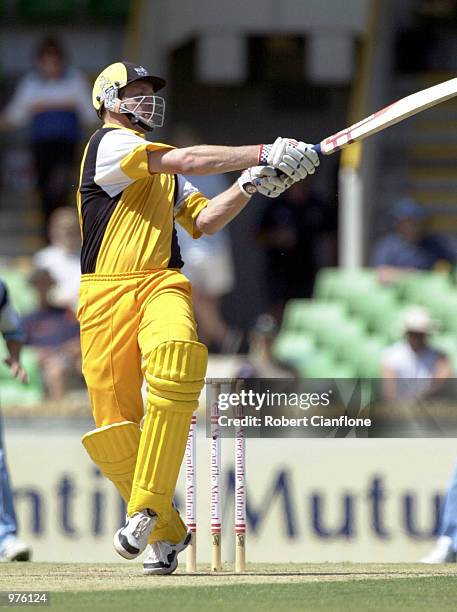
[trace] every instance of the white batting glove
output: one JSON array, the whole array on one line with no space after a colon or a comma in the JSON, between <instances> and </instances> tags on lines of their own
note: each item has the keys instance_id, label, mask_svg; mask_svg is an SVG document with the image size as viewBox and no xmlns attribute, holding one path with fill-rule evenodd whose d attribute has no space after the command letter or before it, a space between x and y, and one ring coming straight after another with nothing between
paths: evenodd
<instances>
[{"instance_id":1,"label":"white batting glove","mask_svg":"<svg viewBox=\"0 0 457 612\"><path fill-rule=\"evenodd\" d=\"M314 174L315 170L319 165L319 158L317 153L312 149L312 145L291 139L278 137L273 144L260 146L259 159L259 163L268 164L278 169L283 173L296 182L305 178L310 174Z\"/></svg>"},{"instance_id":2,"label":"white batting glove","mask_svg":"<svg viewBox=\"0 0 457 612\"><path fill-rule=\"evenodd\" d=\"M290 178L284 175L279 175L279 172L271 166L256 166L245 169L238 179L238 184L241 191L244 195L250 196L257 192L267 197L274 198L282 194L293 182Z\"/></svg>"}]
</instances>

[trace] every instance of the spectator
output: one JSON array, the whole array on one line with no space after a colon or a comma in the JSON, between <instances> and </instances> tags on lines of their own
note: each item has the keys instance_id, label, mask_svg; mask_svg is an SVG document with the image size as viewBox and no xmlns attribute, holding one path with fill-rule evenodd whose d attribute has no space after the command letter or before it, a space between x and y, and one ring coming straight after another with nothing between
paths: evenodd
<instances>
[{"instance_id":1,"label":"spectator","mask_svg":"<svg viewBox=\"0 0 457 612\"><path fill-rule=\"evenodd\" d=\"M48 271L37 269L32 274L29 281L38 293L39 305L37 311L23 318L26 337L25 342L37 350L39 362L42 369L44 381L48 399L60 401L65 395L70 375L81 375L81 362L79 332L79 325L72 311L64 308L51 305L48 298L49 292L54 287L54 282Z\"/></svg>"},{"instance_id":2,"label":"spectator","mask_svg":"<svg viewBox=\"0 0 457 612\"><path fill-rule=\"evenodd\" d=\"M36 68L22 78L19 82L11 100L0 118L0 126L4 129L28 128L30 143L36 171L38 189L46 221L54 209L66 203L75 183L72 179L77 146L80 141L82 123L93 123L90 91L83 75L77 70L67 65L65 53L60 43L52 38L48 38L40 43L36 53Z\"/></svg>"},{"instance_id":3,"label":"spectator","mask_svg":"<svg viewBox=\"0 0 457 612\"><path fill-rule=\"evenodd\" d=\"M4 562L13 561L28 561L32 555L30 547L18 539L17 534L18 529L14 506L13 495L10 484L2 433L2 424L0 418L0 561ZM24 336L19 317L9 302L6 287L0 279L0 332L3 336L8 350L8 357L4 360L12 376L16 378L23 383L27 383L27 374L22 368L19 361L22 342Z\"/></svg>"},{"instance_id":4,"label":"spectator","mask_svg":"<svg viewBox=\"0 0 457 612\"><path fill-rule=\"evenodd\" d=\"M47 270L55 282L52 298L52 302L58 306L76 311L80 279L80 265L81 239L78 219L75 209L70 207L62 207L53 211L50 217L48 229L50 240L50 245L42 249L35 254L33 262L36 268Z\"/></svg>"},{"instance_id":5,"label":"spectator","mask_svg":"<svg viewBox=\"0 0 457 612\"><path fill-rule=\"evenodd\" d=\"M421 562L431 564L455 562L457 550L457 466L456 464L447 494L440 522L439 535L434 548L431 553L422 559Z\"/></svg>"},{"instance_id":6,"label":"spectator","mask_svg":"<svg viewBox=\"0 0 457 612\"><path fill-rule=\"evenodd\" d=\"M176 228L184 265L182 270L192 283L194 311L198 326L199 339L208 346L210 351L226 353L236 353L242 341L242 332L230 326L223 317L221 299L233 289L235 282L235 276L229 232L225 228L214 234L201 236L198 240L194 240L178 223ZM191 181L206 197L211 198L228 188L230 184L225 175L192 176ZM198 137L188 126L182 126L176 130L175 143L178 147L190 146L199 141Z\"/></svg>"},{"instance_id":7,"label":"spectator","mask_svg":"<svg viewBox=\"0 0 457 612\"><path fill-rule=\"evenodd\" d=\"M272 201L265 202L257 236L259 242L265 250L266 258L266 282L271 312L279 320L286 302L291 298L310 297L312 293L315 277L320 265L319 254L323 249L323 242L330 246L327 251L331 250L336 234L335 209L327 205L311 191L309 186L304 180L295 185L282 196Z\"/></svg>"},{"instance_id":8,"label":"spectator","mask_svg":"<svg viewBox=\"0 0 457 612\"><path fill-rule=\"evenodd\" d=\"M277 362L273 355L273 344L278 332L278 327L277 322L274 317L268 314L261 314L258 318L249 336L249 349L248 360L242 364L236 374L236 378L246 379L249 378L295 378L297 374L292 367Z\"/></svg>"},{"instance_id":9,"label":"spectator","mask_svg":"<svg viewBox=\"0 0 457 612\"><path fill-rule=\"evenodd\" d=\"M372 265L377 269L380 282L388 284L396 282L402 274L417 270L430 270L442 266L444 262L448 266L455 263L457 252L454 242L444 236L424 234L423 223L426 216L424 209L412 199L403 198L394 205L391 211L393 230L387 235L379 240L374 249L372 259Z\"/></svg>"},{"instance_id":10,"label":"spectator","mask_svg":"<svg viewBox=\"0 0 457 612\"><path fill-rule=\"evenodd\" d=\"M382 365L383 393L384 399L388 401L405 400L417 401L434 395L441 391L452 375L452 369L451 364L447 357L429 346L429 337L436 329L436 324L430 317L428 310L421 307L415 306L408 309L404 317L403 327L405 338L386 349Z\"/></svg>"}]
</instances>

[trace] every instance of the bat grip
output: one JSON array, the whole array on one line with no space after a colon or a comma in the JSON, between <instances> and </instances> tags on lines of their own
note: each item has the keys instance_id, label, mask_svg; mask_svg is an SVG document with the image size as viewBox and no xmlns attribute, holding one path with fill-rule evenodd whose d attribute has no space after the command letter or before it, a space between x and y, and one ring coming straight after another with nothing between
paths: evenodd
<instances>
[{"instance_id":1,"label":"bat grip","mask_svg":"<svg viewBox=\"0 0 457 612\"><path fill-rule=\"evenodd\" d=\"M316 153L320 154L321 152L321 146L320 144L316 144L312 146L312 149L317 152Z\"/></svg>"}]
</instances>

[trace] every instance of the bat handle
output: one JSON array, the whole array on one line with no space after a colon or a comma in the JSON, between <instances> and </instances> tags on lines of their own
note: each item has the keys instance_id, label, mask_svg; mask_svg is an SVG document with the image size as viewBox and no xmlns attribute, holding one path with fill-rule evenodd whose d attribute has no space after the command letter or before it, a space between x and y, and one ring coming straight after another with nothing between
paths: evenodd
<instances>
[{"instance_id":1,"label":"bat handle","mask_svg":"<svg viewBox=\"0 0 457 612\"><path fill-rule=\"evenodd\" d=\"M314 144L312 148L312 149L317 152L316 153L320 154L321 152L321 145L319 144Z\"/></svg>"}]
</instances>

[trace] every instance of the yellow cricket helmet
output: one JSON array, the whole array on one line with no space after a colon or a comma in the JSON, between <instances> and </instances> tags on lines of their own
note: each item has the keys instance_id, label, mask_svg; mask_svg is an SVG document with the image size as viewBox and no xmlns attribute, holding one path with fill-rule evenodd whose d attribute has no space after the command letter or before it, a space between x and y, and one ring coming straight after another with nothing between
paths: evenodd
<instances>
[{"instance_id":1,"label":"yellow cricket helmet","mask_svg":"<svg viewBox=\"0 0 457 612\"><path fill-rule=\"evenodd\" d=\"M152 84L154 94L165 86L166 81L160 77L151 75L143 66L130 62L122 61L109 65L99 74L94 83L92 95L93 105L99 116L102 108L116 112L127 114L133 124L139 124L145 129L150 130L156 127L162 127L164 119L165 107L165 100L161 97L153 95L119 99L119 90L129 84L138 80L146 80Z\"/></svg>"}]
</instances>

